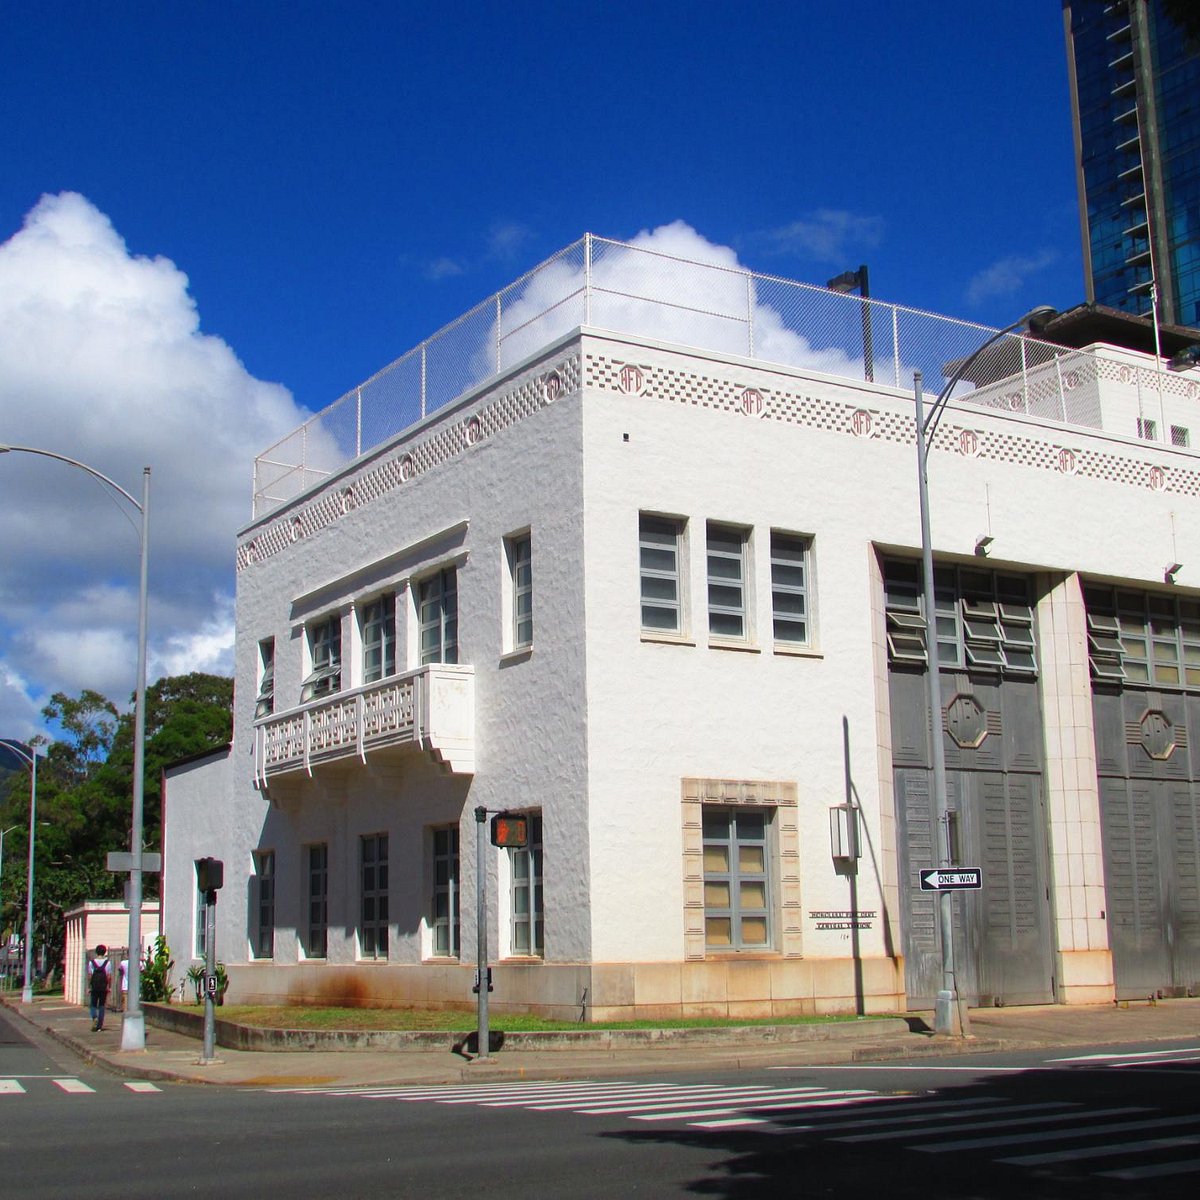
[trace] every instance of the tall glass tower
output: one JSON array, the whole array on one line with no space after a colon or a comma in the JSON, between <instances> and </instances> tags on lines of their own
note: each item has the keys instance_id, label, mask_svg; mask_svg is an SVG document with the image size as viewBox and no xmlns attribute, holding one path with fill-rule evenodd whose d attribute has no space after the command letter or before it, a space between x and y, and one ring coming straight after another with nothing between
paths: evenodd
<instances>
[{"instance_id":1,"label":"tall glass tower","mask_svg":"<svg viewBox=\"0 0 1200 1200\"><path fill-rule=\"evenodd\" d=\"M1088 300L1139 315L1152 313L1152 291L1156 293L1159 319L1165 324L1200 326L1200 34L1186 30L1195 20L1178 14L1183 6L1168 0L1063 0L1070 80L1084 256Z\"/></svg>"}]
</instances>

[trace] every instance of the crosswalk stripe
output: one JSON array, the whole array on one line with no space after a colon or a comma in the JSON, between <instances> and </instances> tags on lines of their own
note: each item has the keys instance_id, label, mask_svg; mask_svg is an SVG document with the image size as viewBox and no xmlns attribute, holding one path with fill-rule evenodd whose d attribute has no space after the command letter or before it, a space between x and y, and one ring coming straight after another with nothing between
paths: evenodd
<instances>
[{"instance_id":1,"label":"crosswalk stripe","mask_svg":"<svg viewBox=\"0 0 1200 1200\"><path fill-rule=\"evenodd\" d=\"M735 1118L691 1122L693 1126L698 1128L715 1129L756 1125L767 1124L766 1120L761 1118L741 1117Z\"/></svg>"},{"instance_id":2,"label":"crosswalk stripe","mask_svg":"<svg viewBox=\"0 0 1200 1200\"><path fill-rule=\"evenodd\" d=\"M681 1104L702 1105L707 1101L725 1106L733 1104L746 1108L780 1107L788 1103L789 1092L762 1092L740 1095L713 1091L690 1095L685 1094L663 1097L653 1102L634 1100L629 1104L613 1104L576 1106L573 1110L589 1115L620 1115L665 1108L678 1108ZM821 1099L811 1096L793 1101L795 1106L808 1106L822 1103ZM865 1092L837 1093L838 1098L843 1095L869 1095Z\"/></svg>"},{"instance_id":3,"label":"crosswalk stripe","mask_svg":"<svg viewBox=\"0 0 1200 1200\"><path fill-rule=\"evenodd\" d=\"M945 1153L968 1149L985 1149L1014 1144L1023 1145L1034 1142L1061 1141L1084 1138L1111 1133L1131 1133L1135 1131L1198 1123L1200 1119L1195 1114L1183 1117L1089 1125L1074 1129L1051 1130L965 1140L934 1145L912 1146L913 1150L924 1153ZM1105 1115L1118 1110L1096 1110L1083 1114L1088 1118ZM1135 1109L1131 1111L1148 1111L1144 1109Z\"/></svg>"},{"instance_id":4,"label":"crosswalk stripe","mask_svg":"<svg viewBox=\"0 0 1200 1200\"><path fill-rule=\"evenodd\" d=\"M920 1124L938 1118L949 1109L955 1120L955 1128L959 1128L958 1121L965 1117L1014 1114L1032 1111L1044 1111L1048 1108L1063 1107L1059 1102L1022 1105L1013 1105L1000 1101L981 1101L970 1105L964 1105L960 1102L916 1103L902 1106L890 1105L885 1109L877 1105L872 1105L870 1118L849 1120L841 1119L838 1113L833 1120L823 1121L817 1118L819 1123L803 1128L821 1132L847 1130L866 1127L878 1130L883 1123L889 1126Z\"/></svg>"},{"instance_id":5,"label":"crosswalk stripe","mask_svg":"<svg viewBox=\"0 0 1200 1200\"><path fill-rule=\"evenodd\" d=\"M1200 1159L1193 1159L1185 1161L1147 1165L1140 1167L1126 1168L1096 1173L1099 1176L1130 1181L1193 1173L1200 1170Z\"/></svg>"},{"instance_id":6,"label":"crosswalk stripe","mask_svg":"<svg viewBox=\"0 0 1200 1200\"><path fill-rule=\"evenodd\" d=\"M1200 1143L1200 1135L1187 1135L1120 1143L1107 1143L1101 1146L1010 1157L998 1159L1001 1163L1029 1166L1113 1156L1132 1153L1148 1153L1156 1150Z\"/></svg>"},{"instance_id":7,"label":"crosswalk stripe","mask_svg":"<svg viewBox=\"0 0 1200 1200\"><path fill-rule=\"evenodd\" d=\"M23 1094L25 1091L24 1087L15 1079L0 1079L0 1094Z\"/></svg>"},{"instance_id":8,"label":"crosswalk stripe","mask_svg":"<svg viewBox=\"0 0 1200 1200\"><path fill-rule=\"evenodd\" d=\"M69 1078L62 1078L52 1080L61 1090L69 1094L79 1094L94 1093L94 1089L79 1079Z\"/></svg>"},{"instance_id":9,"label":"crosswalk stripe","mask_svg":"<svg viewBox=\"0 0 1200 1200\"><path fill-rule=\"evenodd\" d=\"M777 1090L773 1089L747 1089L742 1092L713 1087L711 1088L683 1089L676 1092L651 1096L628 1092L603 1100L581 1102L576 1101L547 1104L537 1103L528 1107L536 1111L548 1111L569 1110L581 1112L595 1111L603 1114L618 1111L609 1107L616 1101L625 1101L627 1107L652 1107L664 1105L677 1105L682 1102L701 1102L710 1098L724 1102L737 1101L749 1101L761 1098L791 1098L804 1093L815 1093L818 1089Z\"/></svg>"},{"instance_id":10,"label":"crosswalk stripe","mask_svg":"<svg viewBox=\"0 0 1200 1200\"><path fill-rule=\"evenodd\" d=\"M127 1081L123 1084L128 1090L138 1093L149 1093L162 1091L161 1089L153 1083L146 1081Z\"/></svg>"},{"instance_id":11,"label":"crosswalk stripe","mask_svg":"<svg viewBox=\"0 0 1200 1200\"><path fill-rule=\"evenodd\" d=\"M1010 1118L1005 1116L1006 1109L997 1110L993 1117L967 1122L954 1121L953 1132L966 1132L1006 1126L1035 1124L1042 1121L1075 1119L1079 1114L1077 1105L1064 1102L1047 1102L1021 1106L1025 1112L1037 1111L1039 1115ZM879 1131L867 1134L853 1135L832 1139L840 1142L855 1143L895 1140L921 1135L921 1131L905 1130L896 1131ZM929 1136L944 1135L946 1128L932 1129L927 1131ZM1146 1111L1142 1109L1119 1109L1118 1112ZM1052 1111L1066 1109L1071 1111Z\"/></svg>"}]
</instances>

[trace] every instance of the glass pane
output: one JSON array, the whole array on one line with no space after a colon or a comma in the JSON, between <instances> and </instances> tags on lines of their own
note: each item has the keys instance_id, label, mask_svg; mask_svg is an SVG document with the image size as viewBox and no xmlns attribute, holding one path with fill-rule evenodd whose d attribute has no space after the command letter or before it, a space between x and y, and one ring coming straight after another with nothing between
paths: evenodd
<instances>
[{"instance_id":1,"label":"glass pane","mask_svg":"<svg viewBox=\"0 0 1200 1200\"><path fill-rule=\"evenodd\" d=\"M728 909L730 905L730 886L728 882L706 882L704 888L705 907Z\"/></svg>"},{"instance_id":2,"label":"glass pane","mask_svg":"<svg viewBox=\"0 0 1200 1200\"><path fill-rule=\"evenodd\" d=\"M727 917L710 917L705 920L706 940L709 945L726 946L731 945L731 919Z\"/></svg>"},{"instance_id":3,"label":"glass pane","mask_svg":"<svg viewBox=\"0 0 1200 1200\"><path fill-rule=\"evenodd\" d=\"M767 945L767 922L765 917L754 916L741 919L741 939L742 945Z\"/></svg>"},{"instance_id":4,"label":"glass pane","mask_svg":"<svg viewBox=\"0 0 1200 1200\"><path fill-rule=\"evenodd\" d=\"M529 928L527 923L517 923L514 928L514 951L519 954L529 954Z\"/></svg>"},{"instance_id":5,"label":"glass pane","mask_svg":"<svg viewBox=\"0 0 1200 1200\"><path fill-rule=\"evenodd\" d=\"M742 812L737 815L737 834L739 840L761 841L765 839L766 820L763 812Z\"/></svg>"},{"instance_id":6,"label":"glass pane","mask_svg":"<svg viewBox=\"0 0 1200 1200\"><path fill-rule=\"evenodd\" d=\"M702 813L702 827L704 838L708 840L728 840L730 824L730 815L727 811L705 806Z\"/></svg>"},{"instance_id":7,"label":"glass pane","mask_svg":"<svg viewBox=\"0 0 1200 1200\"><path fill-rule=\"evenodd\" d=\"M740 887L740 904L743 909L761 909L766 907L766 888L765 881L754 881L752 882L741 882Z\"/></svg>"},{"instance_id":8,"label":"glass pane","mask_svg":"<svg viewBox=\"0 0 1200 1200\"><path fill-rule=\"evenodd\" d=\"M738 850L738 860L739 870L744 873L763 873L765 869L765 852L763 846L751 846L739 845Z\"/></svg>"},{"instance_id":9,"label":"glass pane","mask_svg":"<svg viewBox=\"0 0 1200 1200\"><path fill-rule=\"evenodd\" d=\"M657 600L674 602L677 598L677 580L673 577L642 576L641 596L644 601L650 601Z\"/></svg>"},{"instance_id":10,"label":"glass pane","mask_svg":"<svg viewBox=\"0 0 1200 1200\"><path fill-rule=\"evenodd\" d=\"M672 543L672 549L658 549L643 545L640 552L640 563L643 570L659 571L669 574L674 574L676 569L676 554Z\"/></svg>"},{"instance_id":11,"label":"glass pane","mask_svg":"<svg viewBox=\"0 0 1200 1200\"><path fill-rule=\"evenodd\" d=\"M717 613L713 612L710 616L710 629L713 635L724 637L737 638L743 637L743 622L741 616Z\"/></svg>"},{"instance_id":12,"label":"glass pane","mask_svg":"<svg viewBox=\"0 0 1200 1200\"><path fill-rule=\"evenodd\" d=\"M727 873L729 866L728 847L707 845L704 848L704 869L706 873Z\"/></svg>"},{"instance_id":13,"label":"glass pane","mask_svg":"<svg viewBox=\"0 0 1200 1200\"><path fill-rule=\"evenodd\" d=\"M529 892L527 887L514 888L513 897L514 912L519 916L526 916L529 912Z\"/></svg>"}]
</instances>

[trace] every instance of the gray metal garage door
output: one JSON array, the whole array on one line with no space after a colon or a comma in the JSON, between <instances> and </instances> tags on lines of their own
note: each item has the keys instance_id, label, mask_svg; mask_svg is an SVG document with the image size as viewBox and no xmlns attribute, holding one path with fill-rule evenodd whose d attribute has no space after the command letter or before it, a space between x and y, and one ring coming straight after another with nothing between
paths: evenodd
<instances>
[{"instance_id":1,"label":"gray metal garage door","mask_svg":"<svg viewBox=\"0 0 1200 1200\"><path fill-rule=\"evenodd\" d=\"M1170 595L1090 585L1085 588L1088 622L1108 927L1119 998L1200 994L1200 603Z\"/></svg>"},{"instance_id":2,"label":"gray metal garage door","mask_svg":"<svg viewBox=\"0 0 1200 1200\"><path fill-rule=\"evenodd\" d=\"M950 844L956 864L982 867L984 888L954 898L955 942L958 993L970 1004L1048 1003L1055 998L1042 766L1042 732L1031 585L1024 576L965 567L936 568L938 654L942 700L939 728L946 754ZM909 1004L931 1006L941 983L941 951L936 922L935 893L919 890L919 871L939 864L931 785L924 616L921 603L919 562L892 559L885 563L893 763L903 895L902 920Z\"/></svg>"}]
</instances>

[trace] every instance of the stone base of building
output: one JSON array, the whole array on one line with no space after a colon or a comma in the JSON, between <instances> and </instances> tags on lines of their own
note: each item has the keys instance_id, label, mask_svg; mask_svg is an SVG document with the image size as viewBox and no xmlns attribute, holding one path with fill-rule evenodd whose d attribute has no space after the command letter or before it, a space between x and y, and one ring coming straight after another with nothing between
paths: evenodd
<instances>
[{"instance_id":1,"label":"stone base of building","mask_svg":"<svg viewBox=\"0 0 1200 1200\"><path fill-rule=\"evenodd\" d=\"M1115 998L1115 983L1111 952L1107 950L1062 952L1058 956L1058 998L1060 1003L1071 1005L1090 1005L1111 1003Z\"/></svg>"},{"instance_id":2,"label":"stone base of building","mask_svg":"<svg viewBox=\"0 0 1200 1200\"><path fill-rule=\"evenodd\" d=\"M740 1019L848 1014L888 1014L906 1011L901 960L739 958L673 963L548 964L537 960L495 964L490 1008L496 1013L528 1013L567 1021L661 1020L697 1017ZM474 1007L474 967L469 964L304 964L292 966L258 963L229 968L228 1003L363 1007Z\"/></svg>"}]
</instances>

